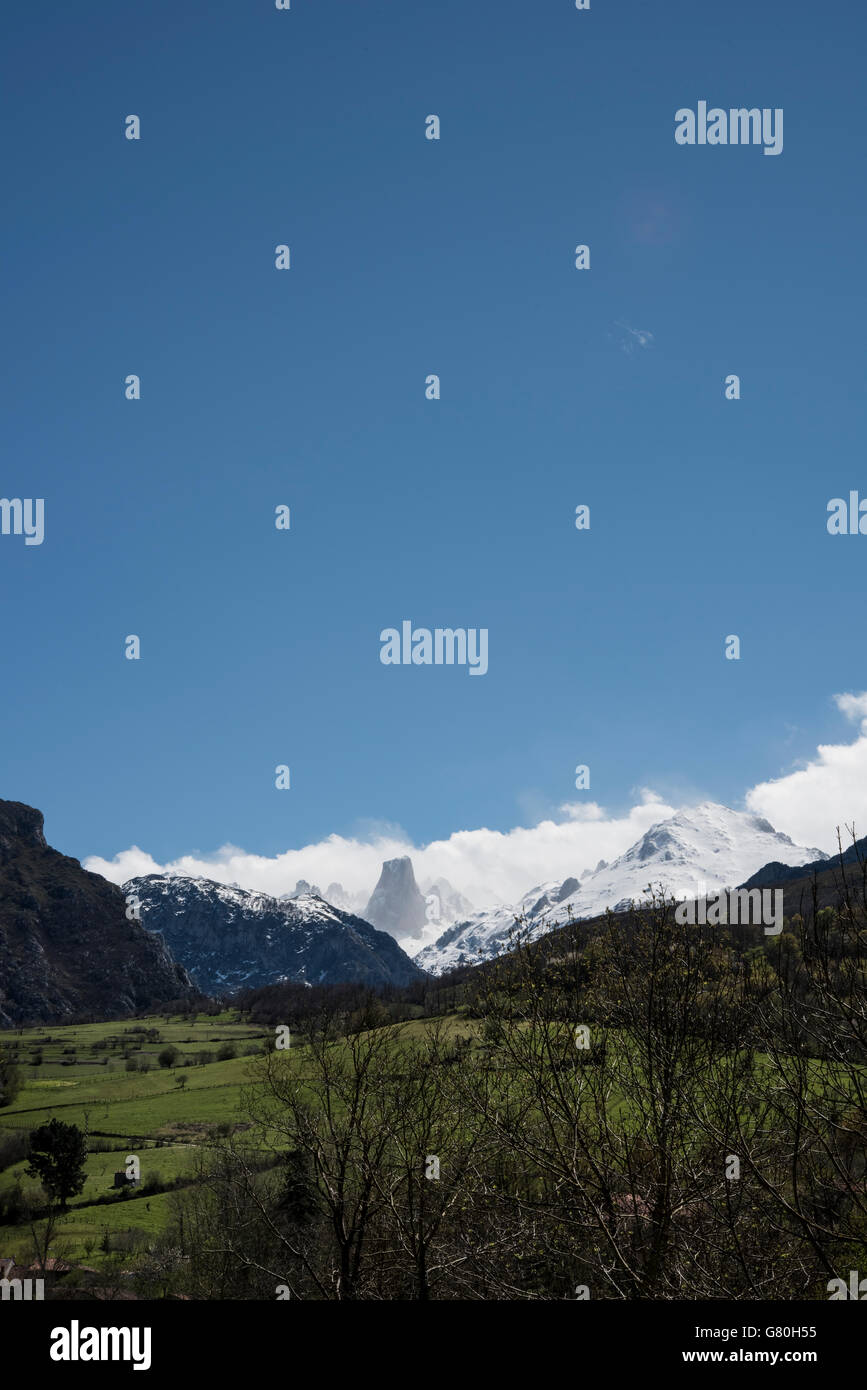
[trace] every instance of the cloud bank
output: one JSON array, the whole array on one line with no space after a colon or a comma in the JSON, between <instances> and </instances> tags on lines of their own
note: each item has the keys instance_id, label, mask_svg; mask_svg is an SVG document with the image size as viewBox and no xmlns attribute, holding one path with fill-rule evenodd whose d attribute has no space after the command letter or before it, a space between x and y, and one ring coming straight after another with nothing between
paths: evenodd
<instances>
[{"instance_id":1,"label":"cloud bank","mask_svg":"<svg viewBox=\"0 0 867 1390\"><path fill-rule=\"evenodd\" d=\"M667 804L649 789L641 789L638 802L622 815L610 815L597 802L581 802L560 806L558 819L544 819L535 825L502 832L482 828L455 832L447 838L418 847L397 827L376 827L363 837L330 836L322 841L267 858L229 844L206 857L185 856L161 865L136 845L109 859L89 857L84 866L118 884L142 874L162 872L204 877L277 896L292 891L301 877L326 891L331 882L339 882L350 895L369 896L384 860L410 854L419 883L443 877L479 907L514 902L535 885L576 875L624 852L655 823L671 816L678 808ZM799 843L834 851L834 827L854 822L858 833L867 833L867 694L835 695L838 710L859 729L854 742L819 746L815 758L795 770L752 787L745 795L745 806Z\"/></svg>"},{"instance_id":2,"label":"cloud bank","mask_svg":"<svg viewBox=\"0 0 867 1390\"><path fill-rule=\"evenodd\" d=\"M640 802L621 817L610 817L595 803L560 807L563 821L545 820L534 826L502 832L482 829L460 831L420 848L399 832L375 833L364 840L333 835L323 841L271 857L258 856L234 846L223 846L214 856L194 858L188 855L161 865L136 845L110 859L88 857L84 867L117 883L148 873L171 873L203 877L275 895L293 891L300 877L325 889L333 881L340 882L349 893L369 894L377 882L383 860L410 854L419 883L442 876L479 906L515 900L536 884L550 879L560 880L622 853L655 822L673 814L674 809L645 791Z\"/></svg>"},{"instance_id":3,"label":"cloud bank","mask_svg":"<svg viewBox=\"0 0 867 1390\"><path fill-rule=\"evenodd\" d=\"M833 699L844 716L859 727L858 737L850 744L819 745L816 757L800 768L784 776L758 784L746 794L747 809L763 816L798 843L816 845L829 852L835 849L834 828L839 825L846 843L845 824L855 824L856 834L863 836L867 831L867 692L857 694L838 694Z\"/></svg>"}]
</instances>

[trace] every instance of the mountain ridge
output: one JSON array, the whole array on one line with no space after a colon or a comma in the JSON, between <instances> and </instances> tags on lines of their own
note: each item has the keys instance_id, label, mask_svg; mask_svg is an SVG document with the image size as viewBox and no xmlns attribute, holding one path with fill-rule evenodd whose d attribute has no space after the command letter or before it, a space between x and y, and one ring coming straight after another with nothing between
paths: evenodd
<instances>
[{"instance_id":1,"label":"mountain ridge","mask_svg":"<svg viewBox=\"0 0 867 1390\"><path fill-rule=\"evenodd\" d=\"M861 839L856 841L840 854L826 855L821 858L799 866L790 866L777 861L772 861L760 868L744 883L739 887L750 888L777 885L825 872L833 866L859 864L867 860L867 835Z\"/></svg>"},{"instance_id":2,"label":"mountain ridge","mask_svg":"<svg viewBox=\"0 0 867 1390\"><path fill-rule=\"evenodd\" d=\"M800 866L811 855L816 863L827 862L821 850L799 846L763 818L710 802L702 802L654 824L624 853L608 864L601 862L595 870L562 881L544 883L530 890L515 905L500 905L471 915L465 922L455 924L413 957L417 964L435 975L470 962L470 958L490 959L506 948L517 917L525 924L532 938L555 928L569 918L586 919L601 915L607 909L618 912L646 899L648 887L660 888L679 898L691 898L740 884L746 875L757 872L775 854L783 856L778 862Z\"/></svg>"},{"instance_id":3,"label":"mountain ridge","mask_svg":"<svg viewBox=\"0 0 867 1390\"><path fill-rule=\"evenodd\" d=\"M260 892L222 884L213 880L165 874L152 874L133 878L123 885L124 891L139 897L142 924L148 931L160 934L203 991L218 994L286 980L308 983L364 982L375 985L408 983L422 973L393 938L359 917L331 905L314 892L281 899Z\"/></svg>"},{"instance_id":4,"label":"mountain ridge","mask_svg":"<svg viewBox=\"0 0 867 1390\"><path fill-rule=\"evenodd\" d=\"M42 812L23 803L0 800L0 1026L13 1026L25 1023L59 1023L83 1016L120 1017L192 996L195 988L184 970L173 960L165 944L127 917L127 904L122 889L47 844Z\"/></svg>"}]
</instances>

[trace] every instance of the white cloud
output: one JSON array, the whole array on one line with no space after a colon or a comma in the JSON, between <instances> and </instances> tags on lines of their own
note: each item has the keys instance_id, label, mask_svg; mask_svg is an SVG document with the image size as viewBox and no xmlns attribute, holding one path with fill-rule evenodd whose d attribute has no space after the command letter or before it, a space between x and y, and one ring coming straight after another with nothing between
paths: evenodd
<instances>
[{"instance_id":1,"label":"white cloud","mask_svg":"<svg viewBox=\"0 0 867 1390\"><path fill-rule=\"evenodd\" d=\"M843 714L852 721L861 720L861 733L867 733L865 726L867 719L867 691L857 695L848 693L840 694L834 697L836 704Z\"/></svg>"},{"instance_id":2,"label":"white cloud","mask_svg":"<svg viewBox=\"0 0 867 1390\"><path fill-rule=\"evenodd\" d=\"M835 829L839 825L846 841L845 825L854 823L859 836L867 832L867 691L859 694L839 694L834 697L837 707L851 722L860 724L858 736L853 743L819 745L816 757L803 766L781 777L758 784L746 794L746 804L749 810L763 816L798 843L816 846L830 853L836 848Z\"/></svg>"},{"instance_id":3,"label":"white cloud","mask_svg":"<svg viewBox=\"0 0 867 1390\"><path fill-rule=\"evenodd\" d=\"M612 817L593 802L563 808L565 821L547 819L534 826L502 832L483 829L457 831L447 839L416 847L403 832L372 832L363 839L333 835L322 841L269 858L226 845L212 856L185 856L161 865L136 845L109 860L89 857L84 866L118 884L141 874L161 872L203 877L277 895L294 890L297 879L304 878L325 890L332 881L338 881L351 893L370 894L379 876L382 860L410 854L419 882L443 876L478 906L514 901L538 883L579 874L586 868L594 868L600 859L611 860L628 848L654 823L672 814L674 809L645 791L642 801L620 817Z\"/></svg>"},{"instance_id":4,"label":"white cloud","mask_svg":"<svg viewBox=\"0 0 867 1390\"><path fill-rule=\"evenodd\" d=\"M627 354L631 354L637 349L652 346L654 339L653 333L647 330L638 330L621 321L616 321L615 329L620 331L608 335L615 340L622 351Z\"/></svg>"},{"instance_id":5,"label":"white cloud","mask_svg":"<svg viewBox=\"0 0 867 1390\"><path fill-rule=\"evenodd\" d=\"M561 815L569 820L579 822L597 822L605 819L604 809L596 802L581 802L577 803L564 803L558 808Z\"/></svg>"},{"instance_id":6,"label":"white cloud","mask_svg":"<svg viewBox=\"0 0 867 1390\"><path fill-rule=\"evenodd\" d=\"M419 883L443 877L479 907L514 902L536 885L580 874L603 859L610 862L637 841L650 826L671 816L677 810L646 787L635 791L638 800L626 813L614 817L596 802L580 801L559 806L556 818L502 832L485 829L463 830L422 847L415 845L400 827L381 822L366 823L363 833L354 837L332 835L322 841L267 858L228 844L211 855L187 855L161 865L136 845L107 860L91 856L84 866L117 883L143 874L161 872L203 877L277 895L293 891L300 877L320 886L323 892L336 880L352 895L369 896L378 878L383 860L410 854ZM782 776L758 784L746 792L745 806L801 845L834 851L836 826L854 822L858 833L867 833L867 692L834 696L839 711L860 728L854 742L819 746L814 759Z\"/></svg>"}]
</instances>

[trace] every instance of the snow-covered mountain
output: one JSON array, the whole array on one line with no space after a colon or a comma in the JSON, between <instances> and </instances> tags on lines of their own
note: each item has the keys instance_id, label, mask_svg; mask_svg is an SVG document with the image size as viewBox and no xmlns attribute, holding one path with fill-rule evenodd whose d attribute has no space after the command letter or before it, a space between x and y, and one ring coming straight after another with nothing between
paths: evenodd
<instances>
[{"instance_id":1,"label":"snow-covered mountain","mask_svg":"<svg viewBox=\"0 0 867 1390\"><path fill-rule=\"evenodd\" d=\"M465 920L474 909L474 904L462 894L443 876L422 884L421 889L427 905L426 915L428 923L438 921L446 926L458 920Z\"/></svg>"},{"instance_id":2,"label":"snow-covered mountain","mask_svg":"<svg viewBox=\"0 0 867 1390\"><path fill-rule=\"evenodd\" d=\"M322 898L331 905L351 915L363 916L369 895L362 891L354 894L345 889L340 882L331 882L323 893L319 886L302 879L297 880L294 891L278 895L279 901L289 901L311 895ZM238 883L232 886L239 887Z\"/></svg>"},{"instance_id":3,"label":"snow-covered mountain","mask_svg":"<svg viewBox=\"0 0 867 1390\"><path fill-rule=\"evenodd\" d=\"M368 896L364 891L353 893L345 889L340 882L331 882L322 895L327 902L353 915L363 916Z\"/></svg>"},{"instance_id":4,"label":"snow-covered mountain","mask_svg":"<svg viewBox=\"0 0 867 1390\"><path fill-rule=\"evenodd\" d=\"M471 914L467 919L454 923L431 944L414 955L415 963L436 976L459 965L476 964L482 959L490 959L509 948L510 938L515 934L517 916L525 919L524 926L535 928L533 935L540 935L557 925L560 893L565 891L566 896L578 882L572 877L562 885L553 883L534 888L514 905L500 905Z\"/></svg>"},{"instance_id":5,"label":"snow-covered mountain","mask_svg":"<svg viewBox=\"0 0 867 1390\"><path fill-rule=\"evenodd\" d=\"M515 904L499 906L474 914L452 926L413 958L419 966L434 974L497 955L505 949L517 915L523 916L532 936L541 935L572 917L587 918L602 914L606 909L623 910L647 897L647 887L662 888L679 899L692 898L739 885L771 860L791 866L828 858L820 850L798 846L787 836L776 831L766 820L713 803L701 803L651 827L630 849L610 864L601 863L592 871L583 870L580 877L536 887Z\"/></svg>"},{"instance_id":6,"label":"snow-covered mountain","mask_svg":"<svg viewBox=\"0 0 867 1390\"><path fill-rule=\"evenodd\" d=\"M279 901L285 901L292 900L307 895L322 896L321 890L318 885L312 884L304 879L298 879L293 892L279 895ZM339 906L332 897L327 900ZM233 884L233 888L241 885ZM332 885L332 887L338 887L341 885Z\"/></svg>"},{"instance_id":7,"label":"snow-covered mountain","mask_svg":"<svg viewBox=\"0 0 867 1390\"><path fill-rule=\"evenodd\" d=\"M201 990L212 995L287 980L313 984L360 981L371 984L406 984L418 977L418 969L392 937L358 917L331 905L312 892L282 899L201 878L153 874L130 880L122 886L125 894L138 897L142 927L161 935L177 961L184 965Z\"/></svg>"}]
</instances>

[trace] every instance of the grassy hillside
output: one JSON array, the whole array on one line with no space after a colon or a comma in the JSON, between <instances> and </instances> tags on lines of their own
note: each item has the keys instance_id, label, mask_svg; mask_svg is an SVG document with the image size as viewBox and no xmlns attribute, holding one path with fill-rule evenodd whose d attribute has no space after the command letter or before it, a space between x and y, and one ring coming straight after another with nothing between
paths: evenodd
<instances>
[{"instance_id":1,"label":"grassy hillside","mask_svg":"<svg viewBox=\"0 0 867 1390\"><path fill-rule=\"evenodd\" d=\"M106 1233L137 1231L154 1235L166 1225L171 1195L154 1190L192 1173L198 1148L233 1129L239 1123L239 1099L254 1056L261 1056L273 1030L241 1022L235 1010L217 1016L145 1017L124 1022L13 1030L2 1035L5 1049L17 1050L22 1084L14 1103L0 1111L0 1154L15 1134L22 1136L54 1117L87 1131L90 1144L85 1188L58 1226L58 1245L66 1259L98 1266L107 1253L97 1248ZM0 1170L0 1202L19 1187L28 1201L39 1202L39 1183L25 1174L26 1161L23 1157ZM33 1246L26 1226L0 1224L0 1255L33 1258ZM113 1189L113 1178L131 1153L139 1156L142 1187L129 1193ZM178 1051L172 1066L160 1065L160 1054L170 1045ZM231 1049L236 1055L217 1061L219 1050Z\"/></svg>"},{"instance_id":2,"label":"grassy hillside","mask_svg":"<svg viewBox=\"0 0 867 1390\"><path fill-rule=\"evenodd\" d=\"M0 1162L5 1142L29 1132L54 1117L85 1130L89 1141L86 1185L59 1220L53 1252L67 1261L100 1268L117 1249L128 1251L130 1265L149 1240L167 1228L172 1208L172 1192L159 1189L192 1179L200 1152L228 1134L242 1132L255 1144L256 1136L241 1110L241 1094L251 1079L251 1062L263 1056L274 1036L274 1027L247 1023L234 1008L216 1016L148 1016L119 1023L99 1023L12 1030L1 1035L5 1049L17 1052L22 1084L14 1103L0 1110ZM41 1201L40 1184L26 1174L25 1156L0 1169L0 1204L18 1189L33 1206ZM0 1254L29 1264L34 1258L34 1244L27 1225L0 1222ZM140 1159L141 1187L132 1190L114 1189L114 1177L132 1153ZM416 1019L403 1026L406 1040L422 1038L429 1021ZM303 1068L305 1050L296 1036L287 1062ZM470 1027L458 1016L443 1021L445 1036ZM178 1050L172 1065L160 1065L160 1056L168 1046ZM229 1049L236 1055L218 1061L218 1054Z\"/></svg>"},{"instance_id":3,"label":"grassy hillside","mask_svg":"<svg viewBox=\"0 0 867 1390\"><path fill-rule=\"evenodd\" d=\"M112 1296L272 1299L282 1287L298 1299L763 1299L824 1299L829 1281L859 1267L867 1235L867 909L846 903L791 917L781 935L677 924L672 903L662 900L647 910L560 929L455 982L433 983L409 997L269 986L225 1013L5 1033L0 1040L12 1103L0 1111L0 1253L30 1264L45 1230L45 1193L26 1172L27 1134L50 1116L87 1130L86 1185L55 1218L49 1253L98 1270ZM112 1186L131 1154L140 1161L142 1185L133 1190ZM274 1048L280 1018L292 1028L292 1049Z\"/></svg>"}]
</instances>

